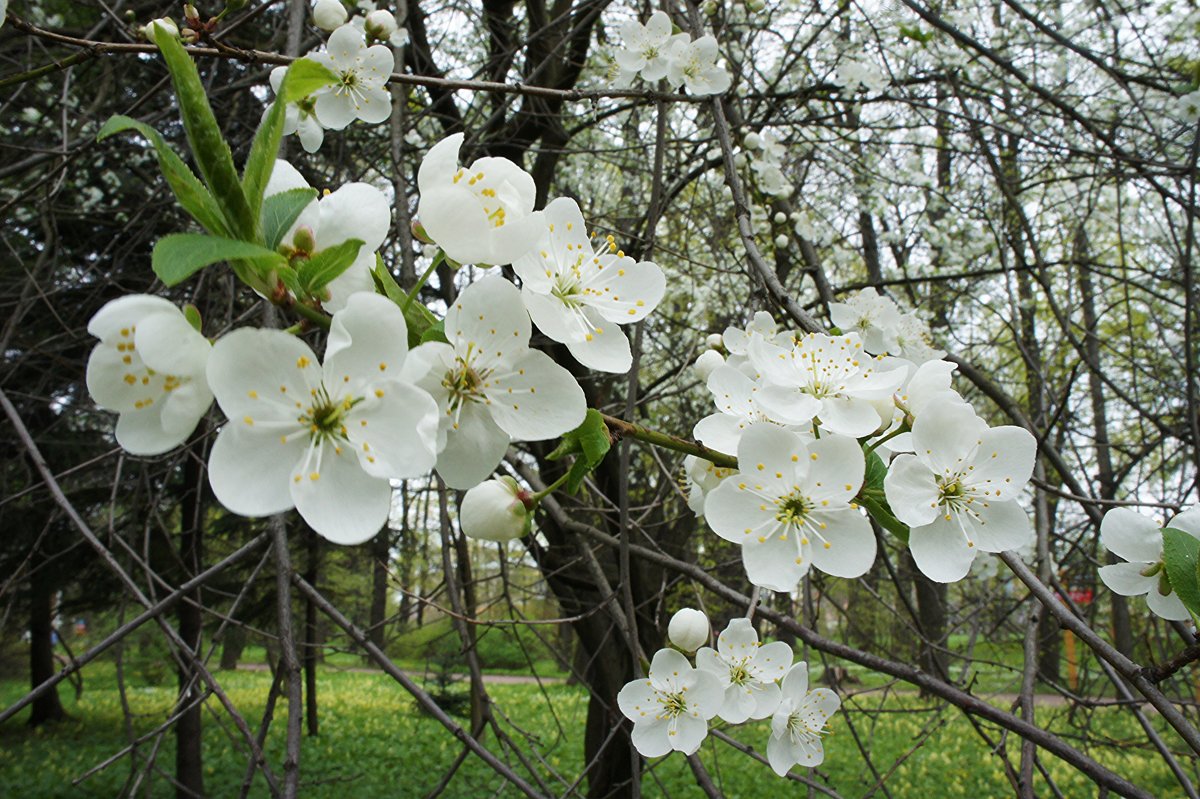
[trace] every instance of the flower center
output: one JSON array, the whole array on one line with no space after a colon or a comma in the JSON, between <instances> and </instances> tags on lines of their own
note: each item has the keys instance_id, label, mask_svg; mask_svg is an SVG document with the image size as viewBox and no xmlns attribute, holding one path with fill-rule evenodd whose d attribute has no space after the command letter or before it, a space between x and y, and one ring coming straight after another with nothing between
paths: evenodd
<instances>
[{"instance_id":1,"label":"flower center","mask_svg":"<svg viewBox=\"0 0 1200 799\"><path fill-rule=\"evenodd\" d=\"M670 693L660 692L659 700L662 707L662 711L661 716L665 718L674 718L686 712L688 704L683 692Z\"/></svg>"},{"instance_id":2,"label":"flower center","mask_svg":"<svg viewBox=\"0 0 1200 799\"><path fill-rule=\"evenodd\" d=\"M748 669L746 658L740 658L731 665L729 673L732 684L741 686L746 684L752 679Z\"/></svg>"},{"instance_id":3,"label":"flower center","mask_svg":"<svg viewBox=\"0 0 1200 799\"><path fill-rule=\"evenodd\" d=\"M813 508L813 503L806 497L796 491L783 497L776 502L778 510L775 517L777 521L799 527L803 526L805 519Z\"/></svg>"},{"instance_id":4,"label":"flower center","mask_svg":"<svg viewBox=\"0 0 1200 799\"><path fill-rule=\"evenodd\" d=\"M326 440L347 440L347 431L345 425L345 416L361 399L348 396L341 399L331 398L326 387L322 386L314 392L314 400L297 420L308 429L311 440L318 442Z\"/></svg>"}]
</instances>

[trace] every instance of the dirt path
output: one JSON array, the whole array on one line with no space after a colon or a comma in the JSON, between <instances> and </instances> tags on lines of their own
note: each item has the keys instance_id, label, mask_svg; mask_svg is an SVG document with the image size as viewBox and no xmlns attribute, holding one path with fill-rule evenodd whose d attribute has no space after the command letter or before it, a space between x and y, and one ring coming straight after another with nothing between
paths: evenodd
<instances>
[{"instance_id":1,"label":"dirt path","mask_svg":"<svg viewBox=\"0 0 1200 799\"><path fill-rule=\"evenodd\" d=\"M560 677L536 677L529 675L509 675L484 673L483 677L484 683L501 685L512 684L565 684L567 680ZM328 671L370 674L383 674L381 669L362 666L334 666L322 663L321 668ZM403 670L407 677L420 681L435 680L438 675L433 672L419 672ZM237 670L264 672L270 670L266 663L240 663ZM450 676L452 680L469 680L471 675L464 673L455 673Z\"/></svg>"}]
</instances>

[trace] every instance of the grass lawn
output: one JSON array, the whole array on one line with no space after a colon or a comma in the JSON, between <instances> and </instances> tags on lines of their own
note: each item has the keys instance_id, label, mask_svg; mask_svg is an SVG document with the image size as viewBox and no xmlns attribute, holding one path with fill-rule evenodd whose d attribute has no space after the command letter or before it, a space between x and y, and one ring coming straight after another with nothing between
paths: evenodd
<instances>
[{"instance_id":1,"label":"grass lawn","mask_svg":"<svg viewBox=\"0 0 1200 799\"><path fill-rule=\"evenodd\" d=\"M353 799L420 797L432 789L461 747L435 720L421 714L400 687L382 674L347 671L329 666L319 674L320 736L304 740L302 762L303 797ZM151 796L174 795L165 773L173 769L173 737L169 734L143 742L135 758L125 757L75 786L71 781L127 745L113 664L99 661L85 669L85 691L77 702L67 685L60 692L72 720L49 729L30 731L24 724L25 713L0 728L0 797L107 797L120 796L132 774L141 774L157 743L157 767L141 777ZM911 695L871 693L849 699L855 732L881 771L917 747L886 781L893 797L1000 797L1012 795L1000 761L958 713ZM543 761L543 776L560 794L579 772L587 694L579 687L495 684L488 687L512 737ZM1175 796L1179 791L1131 718L1114 710L1097 711L1090 719L1091 744L1080 738L1083 730L1069 726L1066 708L1038 708L1038 721L1065 733L1104 764L1159 796ZM766 790L801 796L802 786L782 783L768 767L711 738L701 751L711 773L728 797L761 797ZM247 760L219 704L210 698L205 719L206 787L212 797L237 796ZM863 759L843 713L832 719L833 732L826 740L826 761L815 776L846 796L862 796L876 781ZM172 677L163 686L133 685L127 692L137 734L151 732L167 717L172 701ZM264 672L239 671L217 673L231 697L256 729L270 679ZM645 781L645 795L700 796L684 758L676 754L656 762ZM493 795L501 781L482 761L470 758L443 795L473 799ZM1048 755L1044 761L1065 797L1095 796L1091 782ZM281 766L286 708L279 704L266 749L277 774ZM770 728L765 722L732 729L733 736L763 751ZM0 702L7 707L27 690L23 681L0 680ZM1009 738L1007 748L1016 762L1020 741ZM260 777L251 795L268 796ZM484 742L496 752L496 739L488 734Z\"/></svg>"}]
</instances>

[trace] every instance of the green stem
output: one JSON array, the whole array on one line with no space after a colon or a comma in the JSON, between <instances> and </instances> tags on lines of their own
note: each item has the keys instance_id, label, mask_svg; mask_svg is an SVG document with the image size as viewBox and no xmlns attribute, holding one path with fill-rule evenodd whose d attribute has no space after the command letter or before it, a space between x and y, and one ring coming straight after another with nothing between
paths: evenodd
<instances>
[{"instance_id":1,"label":"green stem","mask_svg":"<svg viewBox=\"0 0 1200 799\"><path fill-rule=\"evenodd\" d=\"M897 519L882 503L866 492L862 492L856 500L878 523L906 544L909 540L910 529Z\"/></svg>"},{"instance_id":2,"label":"green stem","mask_svg":"<svg viewBox=\"0 0 1200 799\"><path fill-rule=\"evenodd\" d=\"M299 302L297 302L289 306L295 313L323 329L327 330L330 328L331 318L327 315L309 306Z\"/></svg>"},{"instance_id":3,"label":"green stem","mask_svg":"<svg viewBox=\"0 0 1200 799\"><path fill-rule=\"evenodd\" d=\"M563 475L543 490L530 495L529 501L536 504L540 502L545 497L549 495L558 488L565 484L570 476L568 472Z\"/></svg>"},{"instance_id":4,"label":"green stem","mask_svg":"<svg viewBox=\"0 0 1200 799\"><path fill-rule=\"evenodd\" d=\"M445 260L445 253L440 248L432 261L430 265L421 276L414 287L410 291L407 299L402 307L402 311L407 311L418 295L421 289L438 266Z\"/></svg>"},{"instance_id":5,"label":"green stem","mask_svg":"<svg viewBox=\"0 0 1200 799\"><path fill-rule=\"evenodd\" d=\"M616 438L627 437L667 449L695 456L709 461L719 468L737 468L737 459L733 456L712 450L696 442L651 430L640 425L601 413L603 419L611 434Z\"/></svg>"},{"instance_id":6,"label":"green stem","mask_svg":"<svg viewBox=\"0 0 1200 799\"><path fill-rule=\"evenodd\" d=\"M866 452L869 453L874 452L879 446L904 432L908 432L909 428L906 424L902 424L895 430L874 442L866 448Z\"/></svg>"}]
</instances>

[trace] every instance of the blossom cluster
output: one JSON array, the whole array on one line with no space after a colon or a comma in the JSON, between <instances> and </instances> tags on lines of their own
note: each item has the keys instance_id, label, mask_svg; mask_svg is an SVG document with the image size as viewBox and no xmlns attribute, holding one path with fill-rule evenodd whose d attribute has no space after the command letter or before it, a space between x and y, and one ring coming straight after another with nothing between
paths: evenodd
<instances>
[{"instance_id":1,"label":"blossom cluster","mask_svg":"<svg viewBox=\"0 0 1200 799\"><path fill-rule=\"evenodd\" d=\"M835 692L824 688L809 690L807 663L793 663L794 654L790 646L781 640L763 644L748 618L734 618L717 638L716 648L700 645L708 642L709 622L702 612L684 608L672 620L668 631L672 642L684 652L695 653L695 666L677 649L665 648L654 654L647 677L630 682L618 693L618 707L633 724L632 741L641 755L654 758L677 750L687 755L695 753L707 735L709 722L718 718L730 724L770 718L772 731L767 744L768 760L773 770L782 777L795 765L816 766L824 760L822 736L827 731L825 725L841 703Z\"/></svg>"},{"instance_id":2,"label":"blossom cluster","mask_svg":"<svg viewBox=\"0 0 1200 799\"><path fill-rule=\"evenodd\" d=\"M766 194L773 196L785 196L790 194L793 187L783 173L782 164L784 153L783 145L771 131L764 131L760 133L748 133L742 142L749 153L749 163L759 189Z\"/></svg>"},{"instance_id":3,"label":"blossom cluster","mask_svg":"<svg viewBox=\"0 0 1200 799\"><path fill-rule=\"evenodd\" d=\"M745 329L728 328L721 339L728 356L719 364L706 353L702 367L717 410L697 423L693 435L706 446L737 457L738 468L722 474L689 463L693 505L720 537L740 545L750 582L776 591L792 591L812 567L838 577L856 578L872 567L877 542L862 505L868 499L910 528L908 543L917 566L934 581L951 582L965 577L978 553L1017 549L1032 540L1032 525L1017 499L1031 477L1037 444L1027 430L1011 426L990 428L950 385L954 367L930 343L927 328L888 299L869 289L832 308L837 334L799 334L779 329L769 315L759 312ZM881 486L867 483L868 458L886 472Z\"/></svg>"},{"instance_id":4,"label":"blossom cluster","mask_svg":"<svg viewBox=\"0 0 1200 799\"><path fill-rule=\"evenodd\" d=\"M683 86L693 95L721 94L731 86L731 77L728 71L717 65L719 54L717 40L709 34L693 40L685 33L676 33L668 15L662 11L655 11L643 25L635 19L626 21L618 28L623 45L613 53L616 70L613 85L626 89L638 75L650 83L665 79L674 90Z\"/></svg>"}]
</instances>

